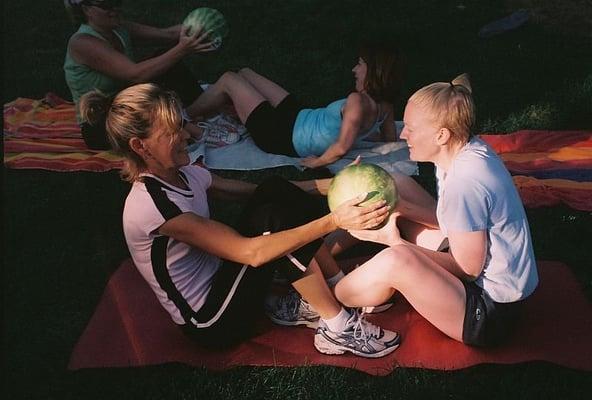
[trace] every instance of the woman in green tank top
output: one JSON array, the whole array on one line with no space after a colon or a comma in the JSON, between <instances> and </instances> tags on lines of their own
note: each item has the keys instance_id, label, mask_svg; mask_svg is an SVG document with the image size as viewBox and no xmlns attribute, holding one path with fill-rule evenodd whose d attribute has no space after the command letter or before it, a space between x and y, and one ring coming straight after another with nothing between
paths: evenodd
<instances>
[{"instance_id":1,"label":"woman in green tank top","mask_svg":"<svg viewBox=\"0 0 592 400\"><path fill-rule=\"evenodd\" d=\"M191 36L182 31L181 25L159 28L125 20L121 13L122 0L65 0L65 6L75 24L79 25L79 29L73 34L68 43L64 66L65 77L78 111L80 98L86 93L96 90L112 97L122 89L133 84L144 82L156 82L168 89L175 91L185 104L191 104L202 92L197 79L180 61L187 55L215 50L204 32L197 32ZM104 116L90 122L78 114L78 121L81 126L82 135L89 147L95 149L106 149L110 147L107 141L104 128ZM141 40L158 45L167 46L168 50L154 57L136 62L133 55L132 40Z\"/></svg>"}]
</instances>

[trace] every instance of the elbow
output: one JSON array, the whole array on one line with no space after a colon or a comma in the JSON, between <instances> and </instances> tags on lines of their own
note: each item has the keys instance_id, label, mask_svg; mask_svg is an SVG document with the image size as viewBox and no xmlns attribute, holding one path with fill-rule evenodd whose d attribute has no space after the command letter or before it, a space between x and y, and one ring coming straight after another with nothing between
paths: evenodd
<instances>
[{"instance_id":1,"label":"elbow","mask_svg":"<svg viewBox=\"0 0 592 400\"><path fill-rule=\"evenodd\" d=\"M476 280L481 274L483 269L483 265L476 265L474 266L468 266L464 268L463 269L465 276L466 280L471 282Z\"/></svg>"},{"instance_id":2,"label":"elbow","mask_svg":"<svg viewBox=\"0 0 592 400\"><path fill-rule=\"evenodd\" d=\"M257 268L263 265L270 260L265 259L262 249L251 249L245 252L243 259L245 264L247 264L252 267Z\"/></svg>"}]
</instances>

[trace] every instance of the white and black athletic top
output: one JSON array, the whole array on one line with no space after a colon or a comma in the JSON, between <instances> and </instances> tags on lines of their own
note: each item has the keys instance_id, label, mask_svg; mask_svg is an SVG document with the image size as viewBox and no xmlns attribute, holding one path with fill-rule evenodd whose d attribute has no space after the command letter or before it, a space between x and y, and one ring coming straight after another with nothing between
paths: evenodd
<instances>
[{"instance_id":1,"label":"white and black athletic top","mask_svg":"<svg viewBox=\"0 0 592 400\"><path fill-rule=\"evenodd\" d=\"M210 217L206 191L211 184L212 176L207 170L197 166L180 167L179 174L190 190L185 190L172 186L153 175L142 174L143 181L134 183L126 200L123 213L123 228L128 247L135 264L154 292L162 305L170 314L175 323L183 324L190 319L192 315L202 307L209 292L213 278L221 263L219 258L204 251L158 233L159 226L182 213L191 212L206 218Z\"/></svg>"}]
</instances>

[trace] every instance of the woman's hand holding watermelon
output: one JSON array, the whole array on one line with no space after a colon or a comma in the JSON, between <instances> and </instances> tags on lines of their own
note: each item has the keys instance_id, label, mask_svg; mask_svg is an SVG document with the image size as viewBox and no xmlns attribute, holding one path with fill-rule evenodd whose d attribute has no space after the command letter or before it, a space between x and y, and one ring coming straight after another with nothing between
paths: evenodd
<instances>
[{"instance_id":1,"label":"woman's hand holding watermelon","mask_svg":"<svg viewBox=\"0 0 592 400\"><path fill-rule=\"evenodd\" d=\"M188 34L192 27L187 26L183 26L180 33L179 38L178 46L182 48L185 54L199 53L212 51L216 49L212 41L209 37L207 32L202 28L196 31L191 35Z\"/></svg>"},{"instance_id":2,"label":"woman's hand holding watermelon","mask_svg":"<svg viewBox=\"0 0 592 400\"><path fill-rule=\"evenodd\" d=\"M350 230L348 231L351 235L360 240L373 242L383 244L389 246L394 246L403 243L397 224L397 219L401 214L398 212L393 212L390 217L387 224L382 228L375 230Z\"/></svg>"},{"instance_id":3,"label":"woman's hand holding watermelon","mask_svg":"<svg viewBox=\"0 0 592 400\"><path fill-rule=\"evenodd\" d=\"M389 213L389 207L384 200L375 202L366 206L357 206L366 200L367 193L362 193L356 197L343 203L339 206L331 213L334 222L337 227L348 230L362 230L369 229L378 225L385 220Z\"/></svg>"}]
</instances>

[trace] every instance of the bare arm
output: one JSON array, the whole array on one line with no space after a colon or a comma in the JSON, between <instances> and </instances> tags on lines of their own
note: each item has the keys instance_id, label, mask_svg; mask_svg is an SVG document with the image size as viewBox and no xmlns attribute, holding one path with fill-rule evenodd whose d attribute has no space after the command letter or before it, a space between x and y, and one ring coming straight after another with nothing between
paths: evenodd
<instances>
[{"instance_id":1,"label":"bare arm","mask_svg":"<svg viewBox=\"0 0 592 400\"><path fill-rule=\"evenodd\" d=\"M374 226L382 221L388 212L384 204L376 203L376 206L356 207L355 205L364 200L365 196L359 196L340 207L334 212L304 225L291 229L275 233L250 238L242 236L232 228L216 221L202 217L190 212L184 213L165 222L159 229L160 233L196 247L225 259L249 265L256 267L287 254L314 240L319 238L340 227L361 227L362 229Z\"/></svg>"},{"instance_id":2,"label":"bare arm","mask_svg":"<svg viewBox=\"0 0 592 400\"><path fill-rule=\"evenodd\" d=\"M211 44L206 42L207 38L205 34L197 34L193 36L180 35L178 44L161 55L136 63L116 50L103 40L89 35L81 34L74 37L70 43L70 50L73 58L78 62L86 65L106 75L118 80L135 83L145 82L163 73L185 56L191 53L206 51L211 48Z\"/></svg>"},{"instance_id":3,"label":"bare arm","mask_svg":"<svg viewBox=\"0 0 592 400\"><path fill-rule=\"evenodd\" d=\"M487 245L487 236L486 231L464 232L450 232L448 237L450 246L450 252L440 252L428 249L409 242L401 238L399 230L396 223L399 213L393 213L388 223L382 228L378 230L363 230L365 231L351 230L350 232L353 236L359 239L384 244L388 246L396 246L401 245L410 246L419 251L427 255L445 269L462 280L474 280L480 275L484 267Z\"/></svg>"},{"instance_id":4,"label":"bare arm","mask_svg":"<svg viewBox=\"0 0 592 400\"><path fill-rule=\"evenodd\" d=\"M123 24L127 29L133 38L146 41L154 41L165 44L174 44L178 39L181 32L181 25L176 25L165 28L159 28L151 26L130 21L125 21Z\"/></svg>"},{"instance_id":5,"label":"bare arm","mask_svg":"<svg viewBox=\"0 0 592 400\"><path fill-rule=\"evenodd\" d=\"M397 140L396 133L394 117L394 110L393 105L389 104L387 110L387 114L380 128L381 135L381 139L386 142L393 142Z\"/></svg>"},{"instance_id":6,"label":"bare arm","mask_svg":"<svg viewBox=\"0 0 592 400\"><path fill-rule=\"evenodd\" d=\"M208 194L216 198L227 200L244 200L253 193L257 185L247 182L222 178L216 175L212 174L212 183L208 190Z\"/></svg>"},{"instance_id":7,"label":"bare arm","mask_svg":"<svg viewBox=\"0 0 592 400\"><path fill-rule=\"evenodd\" d=\"M338 139L319 157L308 157L303 160L302 165L311 168L315 168L330 164L338 160L346 154L352 146L355 141L363 122L363 111L362 98L359 93L351 93L348 97L343 110L343 118Z\"/></svg>"}]
</instances>

